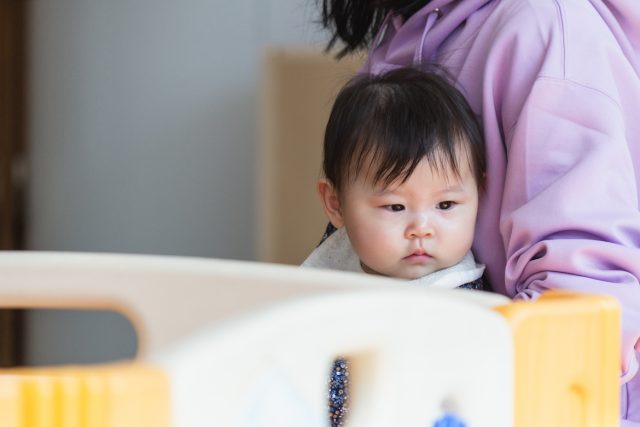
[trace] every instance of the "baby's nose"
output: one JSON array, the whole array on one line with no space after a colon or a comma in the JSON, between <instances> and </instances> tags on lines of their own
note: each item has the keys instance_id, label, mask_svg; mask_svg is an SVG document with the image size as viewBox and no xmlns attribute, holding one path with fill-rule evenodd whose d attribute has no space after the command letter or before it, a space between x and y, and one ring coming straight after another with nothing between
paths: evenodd
<instances>
[{"instance_id":1,"label":"baby's nose","mask_svg":"<svg viewBox=\"0 0 640 427\"><path fill-rule=\"evenodd\" d=\"M434 232L432 224L430 220L427 215L418 215L411 223L407 228L406 234L406 238L410 239L425 238L432 237Z\"/></svg>"}]
</instances>

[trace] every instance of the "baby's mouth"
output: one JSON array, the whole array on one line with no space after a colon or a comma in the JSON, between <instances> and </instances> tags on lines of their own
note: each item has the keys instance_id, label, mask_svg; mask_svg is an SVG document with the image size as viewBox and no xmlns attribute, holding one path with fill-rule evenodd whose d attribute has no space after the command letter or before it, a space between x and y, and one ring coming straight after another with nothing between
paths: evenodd
<instances>
[{"instance_id":1,"label":"baby's mouth","mask_svg":"<svg viewBox=\"0 0 640 427\"><path fill-rule=\"evenodd\" d=\"M405 259L410 260L420 260L427 259L432 257L428 252L422 249L417 249L409 255L405 257Z\"/></svg>"}]
</instances>

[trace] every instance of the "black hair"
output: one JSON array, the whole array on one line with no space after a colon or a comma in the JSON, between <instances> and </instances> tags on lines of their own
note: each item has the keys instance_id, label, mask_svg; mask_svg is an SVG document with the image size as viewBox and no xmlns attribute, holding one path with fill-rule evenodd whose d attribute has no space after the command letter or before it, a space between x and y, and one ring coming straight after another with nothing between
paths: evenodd
<instances>
[{"instance_id":1,"label":"black hair","mask_svg":"<svg viewBox=\"0 0 640 427\"><path fill-rule=\"evenodd\" d=\"M321 24L332 32L332 36L326 47L326 51L331 50L339 39L345 45L337 54L338 58L368 46L377 32L386 14L391 11L407 19L427 4L431 0L322 0Z\"/></svg>"},{"instance_id":2,"label":"black hair","mask_svg":"<svg viewBox=\"0 0 640 427\"><path fill-rule=\"evenodd\" d=\"M443 77L433 72L425 72L408 68L402 68L379 75L361 75L354 78L342 88L335 101L325 130L323 170L325 176L340 195L344 185L364 173L375 184L388 185L397 180L404 182L425 156L435 171L451 170L460 178L460 153L465 154L479 190L483 190L486 165L483 137L475 115L462 94Z\"/></svg>"}]
</instances>

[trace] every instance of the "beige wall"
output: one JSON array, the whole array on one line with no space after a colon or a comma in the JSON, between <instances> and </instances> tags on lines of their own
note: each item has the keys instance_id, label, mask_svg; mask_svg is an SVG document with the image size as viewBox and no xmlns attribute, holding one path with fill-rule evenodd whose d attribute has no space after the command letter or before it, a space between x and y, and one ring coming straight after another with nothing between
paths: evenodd
<instances>
[{"instance_id":1,"label":"beige wall","mask_svg":"<svg viewBox=\"0 0 640 427\"><path fill-rule=\"evenodd\" d=\"M316 184L321 172L322 143L325 125L334 99L341 86L356 72L361 62L362 58L346 58L338 61L318 50L288 49L271 49L267 54L264 63L262 110L261 114L260 163L258 190L259 197L258 234L258 260L289 264L300 264L318 242L321 237L327 221L316 192Z\"/></svg>"}]
</instances>

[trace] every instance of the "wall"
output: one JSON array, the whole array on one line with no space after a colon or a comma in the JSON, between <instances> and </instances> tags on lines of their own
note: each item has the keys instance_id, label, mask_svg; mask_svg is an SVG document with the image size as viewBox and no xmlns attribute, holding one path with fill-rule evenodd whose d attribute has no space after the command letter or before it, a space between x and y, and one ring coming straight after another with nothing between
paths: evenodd
<instances>
[{"instance_id":1,"label":"wall","mask_svg":"<svg viewBox=\"0 0 640 427\"><path fill-rule=\"evenodd\" d=\"M156 253L244 259L255 258L255 199L258 84L263 50L266 45L317 42L324 37L310 21L315 13L314 0L184 0L179 2L164 0L108 1L86 0L51 0L31 2L30 99L30 221L28 242L30 249Z\"/></svg>"},{"instance_id":2,"label":"wall","mask_svg":"<svg viewBox=\"0 0 640 427\"><path fill-rule=\"evenodd\" d=\"M28 248L38 250L95 251L165 254L242 259L256 258L256 187L258 92L263 49L269 45L298 44L323 46L325 37L311 21L316 18L315 0L112 0L43 0L29 2L29 179ZM31 360L46 360L49 316L37 314L27 323ZM88 326L68 321L67 334L82 337ZM116 331L104 339L119 336Z\"/></svg>"}]
</instances>

